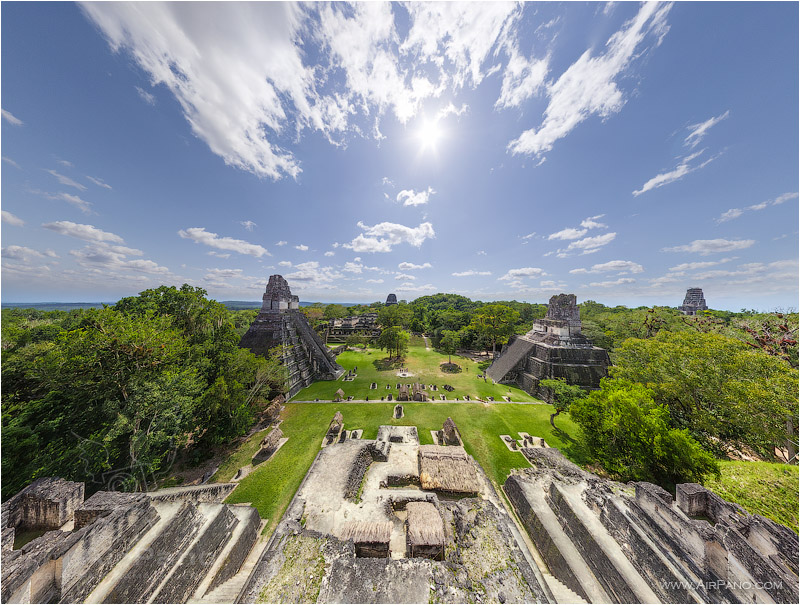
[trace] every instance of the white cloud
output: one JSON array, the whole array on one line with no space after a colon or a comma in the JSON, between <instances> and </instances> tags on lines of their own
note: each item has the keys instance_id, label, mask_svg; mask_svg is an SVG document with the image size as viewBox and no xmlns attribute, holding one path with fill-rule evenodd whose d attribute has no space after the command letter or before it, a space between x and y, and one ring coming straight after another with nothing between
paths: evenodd
<instances>
[{"instance_id":1,"label":"white cloud","mask_svg":"<svg viewBox=\"0 0 800 605\"><path fill-rule=\"evenodd\" d=\"M86 178L97 186L111 190L113 188L112 187L99 178L90 176L87 175Z\"/></svg>"},{"instance_id":2,"label":"white cloud","mask_svg":"<svg viewBox=\"0 0 800 605\"><path fill-rule=\"evenodd\" d=\"M633 278L621 278L611 281L593 282L588 285L591 287L603 287L601 288L617 286L625 284L635 283L637 281Z\"/></svg>"},{"instance_id":3,"label":"white cloud","mask_svg":"<svg viewBox=\"0 0 800 605\"><path fill-rule=\"evenodd\" d=\"M590 254L596 252L601 247L606 245L615 239L616 235L615 231L597 236L584 238L570 243L566 250L582 250L584 254Z\"/></svg>"},{"instance_id":4,"label":"white cloud","mask_svg":"<svg viewBox=\"0 0 800 605\"><path fill-rule=\"evenodd\" d=\"M491 275L490 271L467 270L462 272L455 272L450 275L457 277L474 276L486 276Z\"/></svg>"},{"instance_id":5,"label":"white cloud","mask_svg":"<svg viewBox=\"0 0 800 605\"><path fill-rule=\"evenodd\" d=\"M295 248L296 249L300 251L308 251L309 249L308 245L300 244L298 245L296 245Z\"/></svg>"},{"instance_id":6,"label":"white cloud","mask_svg":"<svg viewBox=\"0 0 800 605\"><path fill-rule=\"evenodd\" d=\"M586 234L589 230L585 229L566 228L562 230L548 235L548 240L552 240L556 239L561 240L570 240L579 238Z\"/></svg>"},{"instance_id":7,"label":"white cloud","mask_svg":"<svg viewBox=\"0 0 800 605\"><path fill-rule=\"evenodd\" d=\"M220 253L213 250L207 252L207 255L219 258L225 259L230 258L231 254L229 253Z\"/></svg>"},{"instance_id":8,"label":"white cloud","mask_svg":"<svg viewBox=\"0 0 800 605\"><path fill-rule=\"evenodd\" d=\"M661 250L669 252L687 252L699 254L704 256L711 254L745 249L751 247L755 242L755 240L729 240L718 238L720 239L702 240L693 240L690 244L665 248Z\"/></svg>"},{"instance_id":9,"label":"white cloud","mask_svg":"<svg viewBox=\"0 0 800 605\"><path fill-rule=\"evenodd\" d=\"M69 194L64 192L52 193L34 189L33 188L30 192L52 200L62 200L80 209L85 214L92 214L91 203L84 200L76 195Z\"/></svg>"},{"instance_id":10,"label":"white cloud","mask_svg":"<svg viewBox=\"0 0 800 605\"><path fill-rule=\"evenodd\" d=\"M414 275L399 273L400 274L396 274L395 279L398 280L410 280L412 281L417 279Z\"/></svg>"},{"instance_id":11,"label":"white cloud","mask_svg":"<svg viewBox=\"0 0 800 605\"><path fill-rule=\"evenodd\" d=\"M367 279L366 282L367 283L381 284L384 283L384 280L380 278L378 279Z\"/></svg>"},{"instance_id":12,"label":"white cloud","mask_svg":"<svg viewBox=\"0 0 800 605\"><path fill-rule=\"evenodd\" d=\"M2 114L2 118L9 122L11 124L17 126L23 125L25 123L19 119L5 109L0 110Z\"/></svg>"},{"instance_id":13,"label":"white cloud","mask_svg":"<svg viewBox=\"0 0 800 605\"><path fill-rule=\"evenodd\" d=\"M405 282L395 287L395 292L433 292L437 290L436 286L432 284L418 285L412 282Z\"/></svg>"},{"instance_id":14,"label":"white cloud","mask_svg":"<svg viewBox=\"0 0 800 605\"><path fill-rule=\"evenodd\" d=\"M476 254L480 256L487 256L487 253L483 250L479 250Z\"/></svg>"},{"instance_id":15,"label":"white cloud","mask_svg":"<svg viewBox=\"0 0 800 605\"><path fill-rule=\"evenodd\" d=\"M589 217L583 220L580 225L586 229L601 228L606 228L609 227L605 224L597 222L597 220L605 216L605 214L602 214L591 217Z\"/></svg>"},{"instance_id":16,"label":"white cloud","mask_svg":"<svg viewBox=\"0 0 800 605\"><path fill-rule=\"evenodd\" d=\"M275 245L279 247L282 246L286 245L289 242L282 240L278 242Z\"/></svg>"},{"instance_id":17,"label":"white cloud","mask_svg":"<svg viewBox=\"0 0 800 605\"><path fill-rule=\"evenodd\" d=\"M431 263L427 262L420 264L416 264L408 262L400 262L398 267L401 271L416 270L423 269L432 268Z\"/></svg>"},{"instance_id":18,"label":"white cloud","mask_svg":"<svg viewBox=\"0 0 800 605\"><path fill-rule=\"evenodd\" d=\"M2 161L3 161L18 169L22 168L12 159L6 156L2 156Z\"/></svg>"},{"instance_id":19,"label":"white cloud","mask_svg":"<svg viewBox=\"0 0 800 605\"><path fill-rule=\"evenodd\" d=\"M75 166L72 164L72 162L62 159L58 159L57 162L63 166L67 167L71 167Z\"/></svg>"},{"instance_id":20,"label":"white cloud","mask_svg":"<svg viewBox=\"0 0 800 605\"><path fill-rule=\"evenodd\" d=\"M759 211L771 206L779 205L787 201L798 197L798 192L787 192L772 200L766 200L754 205L749 206L743 209L737 208L732 208L721 214L715 221L719 224L739 217L746 211Z\"/></svg>"},{"instance_id":21,"label":"white cloud","mask_svg":"<svg viewBox=\"0 0 800 605\"><path fill-rule=\"evenodd\" d=\"M711 118L701 123L695 124L688 127L689 133L684 140L684 144L692 148L699 144L706 135L710 129L712 127L724 119L728 117L730 112L726 111L725 113L719 116Z\"/></svg>"},{"instance_id":22,"label":"white cloud","mask_svg":"<svg viewBox=\"0 0 800 605\"><path fill-rule=\"evenodd\" d=\"M362 273L364 266L359 262L346 262L342 270L346 272L358 274Z\"/></svg>"},{"instance_id":23,"label":"white cloud","mask_svg":"<svg viewBox=\"0 0 800 605\"><path fill-rule=\"evenodd\" d=\"M669 268L668 272L682 272L706 268L729 262L736 259L738 257L732 257L730 258L724 258L717 261L711 261L695 262L683 263Z\"/></svg>"},{"instance_id":24,"label":"white cloud","mask_svg":"<svg viewBox=\"0 0 800 605\"><path fill-rule=\"evenodd\" d=\"M320 287L321 285L328 284L344 276L332 267L320 267L319 263L315 261L308 262L295 265L296 271L288 274L284 276L290 283L294 281L300 282L304 285L310 287Z\"/></svg>"},{"instance_id":25,"label":"white cloud","mask_svg":"<svg viewBox=\"0 0 800 605\"><path fill-rule=\"evenodd\" d=\"M564 137L579 124L593 114L605 118L621 110L625 102L622 91L618 88L615 81L630 65L633 59L642 55L646 49L641 47L643 40L651 33L657 38L655 45L659 43L668 30L666 19L672 3L647 2L642 4L637 15L624 24L622 29L612 35L605 46L605 54L594 57L589 49L555 81L547 84L548 105L544 113L544 120L539 128L527 130L509 144L509 150L515 154L527 154L541 156L551 150L555 142Z\"/></svg>"},{"instance_id":26,"label":"white cloud","mask_svg":"<svg viewBox=\"0 0 800 605\"><path fill-rule=\"evenodd\" d=\"M292 262L290 261L282 261L278 262L278 265L284 267L290 267L292 266Z\"/></svg>"},{"instance_id":27,"label":"white cloud","mask_svg":"<svg viewBox=\"0 0 800 605\"><path fill-rule=\"evenodd\" d=\"M536 232L532 232L520 238L523 240L528 240L532 238L536 235Z\"/></svg>"},{"instance_id":28,"label":"white cloud","mask_svg":"<svg viewBox=\"0 0 800 605\"><path fill-rule=\"evenodd\" d=\"M427 190L416 192L413 190L403 190L399 192L396 198L397 202L402 202L404 206L415 206L425 204L428 202L430 196L436 192L432 187L428 187Z\"/></svg>"},{"instance_id":29,"label":"white cloud","mask_svg":"<svg viewBox=\"0 0 800 605\"><path fill-rule=\"evenodd\" d=\"M506 48L509 58L504 71L500 95L495 104L496 108L518 107L525 101L538 92L544 86L546 77L548 73L548 58L538 59L532 57L526 58L520 53L516 42L508 43Z\"/></svg>"},{"instance_id":30,"label":"white cloud","mask_svg":"<svg viewBox=\"0 0 800 605\"><path fill-rule=\"evenodd\" d=\"M61 184L68 186L74 187L82 191L86 191L87 187L81 184L66 176L62 175L54 170L45 170L50 174L56 178L59 182Z\"/></svg>"},{"instance_id":31,"label":"white cloud","mask_svg":"<svg viewBox=\"0 0 800 605\"><path fill-rule=\"evenodd\" d=\"M154 95L138 86L135 86L136 90L141 99L151 106L155 105L156 100Z\"/></svg>"},{"instance_id":32,"label":"white cloud","mask_svg":"<svg viewBox=\"0 0 800 605\"><path fill-rule=\"evenodd\" d=\"M661 173L650 179L638 190L632 192L634 196L638 196L646 192L676 181L688 174L704 167L719 156L714 156L692 167L691 162L705 152L705 148L682 158L677 166L673 169L665 173Z\"/></svg>"},{"instance_id":33,"label":"white cloud","mask_svg":"<svg viewBox=\"0 0 800 605\"><path fill-rule=\"evenodd\" d=\"M449 115L453 115L460 116L466 113L469 108L467 104L463 103L459 109L451 101L447 105L438 110L436 114L435 121L437 122Z\"/></svg>"},{"instance_id":34,"label":"white cloud","mask_svg":"<svg viewBox=\"0 0 800 605\"><path fill-rule=\"evenodd\" d=\"M75 257L79 264L85 267L102 267L103 271L126 270L140 273L160 275L170 275L169 269L159 265L154 261L142 259L127 260L125 251L141 252L121 247L108 246L104 244L86 246L79 250L71 250L70 254Z\"/></svg>"},{"instance_id":35,"label":"white cloud","mask_svg":"<svg viewBox=\"0 0 800 605\"><path fill-rule=\"evenodd\" d=\"M208 273L205 275L205 279L208 280L218 282L218 281L234 279L242 277L243 269L223 269L216 268L212 269L207 269Z\"/></svg>"},{"instance_id":36,"label":"white cloud","mask_svg":"<svg viewBox=\"0 0 800 605\"><path fill-rule=\"evenodd\" d=\"M27 247L12 245L11 246L3 247L1 252L3 259L17 260L24 262L28 262L34 258L43 258L45 255L38 251Z\"/></svg>"},{"instance_id":37,"label":"white cloud","mask_svg":"<svg viewBox=\"0 0 800 605\"><path fill-rule=\"evenodd\" d=\"M204 228L198 227L194 227L183 230L179 230L178 235L182 238L189 239L213 248L235 252L242 254L254 256L259 258L265 255L272 256L267 250L261 246L241 240L228 237L220 237L215 233L207 232Z\"/></svg>"},{"instance_id":38,"label":"white cloud","mask_svg":"<svg viewBox=\"0 0 800 605\"><path fill-rule=\"evenodd\" d=\"M331 257L335 255L335 252L331 251L326 251L324 254L325 257Z\"/></svg>"},{"instance_id":39,"label":"white cloud","mask_svg":"<svg viewBox=\"0 0 800 605\"><path fill-rule=\"evenodd\" d=\"M511 280L517 280L526 277L539 277L547 274L541 268L529 267L512 269L498 279L506 281Z\"/></svg>"},{"instance_id":40,"label":"white cloud","mask_svg":"<svg viewBox=\"0 0 800 605\"><path fill-rule=\"evenodd\" d=\"M2 216L2 222L14 226L24 226L25 222L21 219L15 215L10 212L4 210L0 212Z\"/></svg>"},{"instance_id":41,"label":"white cloud","mask_svg":"<svg viewBox=\"0 0 800 605\"><path fill-rule=\"evenodd\" d=\"M394 186L394 182L390 179L387 177L383 177L382 180L382 185L387 186Z\"/></svg>"},{"instance_id":42,"label":"white cloud","mask_svg":"<svg viewBox=\"0 0 800 605\"><path fill-rule=\"evenodd\" d=\"M43 227L61 234L66 235L90 242L112 242L121 244L125 242L121 237L115 234L101 230L91 225L83 224L79 224L69 221L57 221L42 224Z\"/></svg>"},{"instance_id":43,"label":"white cloud","mask_svg":"<svg viewBox=\"0 0 800 605\"><path fill-rule=\"evenodd\" d=\"M593 265L590 269L581 268L570 270L569 273L574 274L613 272L620 274L632 273L635 274L645 271L642 265L632 261L618 260Z\"/></svg>"},{"instance_id":44,"label":"white cloud","mask_svg":"<svg viewBox=\"0 0 800 605\"><path fill-rule=\"evenodd\" d=\"M256 223L250 220L246 220L248 221L240 221L240 225L242 225L245 229L246 230L252 232L255 227L257 227Z\"/></svg>"},{"instance_id":45,"label":"white cloud","mask_svg":"<svg viewBox=\"0 0 800 605\"><path fill-rule=\"evenodd\" d=\"M370 227L359 221L357 225L364 231L349 243L342 245L356 252L390 252L393 247L401 243L406 243L419 248L425 240L435 237L435 232L431 223L427 222L421 224L415 228L408 227L397 223L383 222Z\"/></svg>"}]
</instances>

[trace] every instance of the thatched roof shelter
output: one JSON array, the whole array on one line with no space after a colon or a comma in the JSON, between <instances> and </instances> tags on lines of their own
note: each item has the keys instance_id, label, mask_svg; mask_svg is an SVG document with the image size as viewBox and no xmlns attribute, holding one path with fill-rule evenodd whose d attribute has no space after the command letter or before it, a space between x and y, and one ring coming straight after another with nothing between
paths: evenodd
<instances>
[{"instance_id":1,"label":"thatched roof shelter","mask_svg":"<svg viewBox=\"0 0 800 605\"><path fill-rule=\"evenodd\" d=\"M423 445L419 448L419 472L421 489L436 490L457 493L477 494L481 489L473 462L462 446L449 446Z\"/></svg>"},{"instance_id":2,"label":"thatched roof shelter","mask_svg":"<svg viewBox=\"0 0 800 605\"><path fill-rule=\"evenodd\" d=\"M341 539L344 540L352 539L355 544L378 544L389 543L393 527L392 522L388 521L364 522L350 521L343 524Z\"/></svg>"},{"instance_id":3,"label":"thatched roof shelter","mask_svg":"<svg viewBox=\"0 0 800 605\"><path fill-rule=\"evenodd\" d=\"M407 541L408 545L416 547L420 546L441 547L445 544L445 535L443 521L435 505L429 502L418 502L410 502L406 505L407 517Z\"/></svg>"}]
</instances>

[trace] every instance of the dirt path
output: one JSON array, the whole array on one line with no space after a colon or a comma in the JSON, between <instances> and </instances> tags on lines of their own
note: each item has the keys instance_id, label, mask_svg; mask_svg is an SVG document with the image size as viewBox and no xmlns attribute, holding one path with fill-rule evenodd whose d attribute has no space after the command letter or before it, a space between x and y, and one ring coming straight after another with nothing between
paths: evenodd
<instances>
[{"instance_id":1,"label":"dirt path","mask_svg":"<svg viewBox=\"0 0 800 605\"><path fill-rule=\"evenodd\" d=\"M428 337L423 335L423 337L425 344L426 350L430 351L431 349Z\"/></svg>"}]
</instances>

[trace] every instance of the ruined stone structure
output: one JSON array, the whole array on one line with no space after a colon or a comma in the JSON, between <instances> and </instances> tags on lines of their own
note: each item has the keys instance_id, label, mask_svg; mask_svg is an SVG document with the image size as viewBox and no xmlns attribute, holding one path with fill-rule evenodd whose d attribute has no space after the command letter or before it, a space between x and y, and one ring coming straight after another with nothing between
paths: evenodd
<instances>
[{"instance_id":1,"label":"ruined stone structure","mask_svg":"<svg viewBox=\"0 0 800 605\"><path fill-rule=\"evenodd\" d=\"M682 305L678 309L687 315L696 315L698 311L707 310L708 308L701 288L688 288Z\"/></svg>"},{"instance_id":2,"label":"ruined stone structure","mask_svg":"<svg viewBox=\"0 0 800 605\"><path fill-rule=\"evenodd\" d=\"M2 505L2 602L29 603L76 602L145 603L180 603L209 596L217 588L230 586L229 581L244 583L246 577L239 576L234 580L257 539L261 522L257 511L249 506L226 505L219 503L234 487L227 484L194 488L177 488L150 493L97 492L84 502L84 485L55 478L38 479ZM14 548L14 533L33 528L50 530L19 548Z\"/></svg>"},{"instance_id":3,"label":"ruined stone structure","mask_svg":"<svg viewBox=\"0 0 800 605\"><path fill-rule=\"evenodd\" d=\"M253 458L254 462L266 460L277 450L283 437L284 437L281 429L276 427L261 441L259 450Z\"/></svg>"},{"instance_id":4,"label":"ruined stone structure","mask_svg":"<svg viewBox=\"0 0 800 605\"><path fill-rule=\"evenodd\" d=\"M598 389L601 378L606 376L610 360L608 354L604 349L594 346L581 332L580 314L575 295L561 294L551 298L545 318L534 320L532 328L526 335L512 337L499 356L487 370L487 375L496 382L516 384L525 391L550 402L552 394L538 383L543 379L564 378L568 383L588 389Z\"/></svg>"},{"instance_id":5,"label":"ruined stone structure","mask_svg":"<svg viewBox=\"0 0 800 605\"><path fill-rule=\"evenodd\" d=\"M798 603L798 536L794 532L761 516L748 514L740 507L726 501L698 484L681 484L676 487L676 499L656 485L643 482L625 485L605 480L580 469L553 448L528 448L521 450L535 468L513 470L503 488L552 575L586 601L596 603Z\"/></svg>"},{"instance_id":6,"label":"ruined stone structure","mask_svg":"<svg viewBox=\"0 0 800 605\"><path fill-rule=\"evenodd\" d=\"M281 360L288 371L287 397L290 398L303 388L310 385L314 380L334 380L339 378L344 371L299 310L299 297L292 295L287 281L280 275L271 275L263 299L261 310L240 342L240 347L249 349L257 355L266 356L272 348L281 346Z\"/></svg>"},{"instance_id":7,"label":"ruined stone structure","mask_svg":"<svg viewBox=\"0 0 800 605\"><path fill-rule=\"evenodd\" d=\"M387 297L385 304L385 306L388 306L398 304L397 298L395 294L394 293L390 293Z\"/></svg>"},{"instance_id":8,"label":"ruined stone structure","mask_svg":"<svg viewBox=\"0 0 800 605\"><path fill-rule=\"evenodd\" d=\"M367 313L362 315L329 320L326 332L326 342L330 344L338 344L345 343L348 337L353 335L357 335L370 340L374 340L380 336L381 330L377 323L378 313Z\"/></svg>"}]
</instances>

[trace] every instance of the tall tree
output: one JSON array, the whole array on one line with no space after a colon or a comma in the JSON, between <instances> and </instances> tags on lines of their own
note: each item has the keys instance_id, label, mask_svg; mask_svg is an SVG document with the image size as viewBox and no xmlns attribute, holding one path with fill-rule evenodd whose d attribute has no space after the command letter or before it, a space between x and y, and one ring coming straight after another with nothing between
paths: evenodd
<instances>
[{"instance_id":1,"label":"tall tree","mask_svg":"<svg viewBox=\"0 0 800 605\"><path fill-rule=\"evenodd\" d=\"M456 352L457 349L460 344L460 337L458 332L451 330L444 330L438 346L444 353L448 354L448 364L452 364L451 355Z\"/></svg>"},{"instance_id":2,"label":"tall tree","mask_svg":"<svg viewBox=\"0 0 800 605\"><path fill-rule=\"evenodd\" d=\"M541 380L540 384L546 388L550 389L553 395L553 405L555 409L554 413L550 415L550 424L555 429L554 419L562 413L568 412L572 404L576 401L586 396L586 392L578 386L567 384L566 379L560 378L558 379L549 379Z\"/></svg>"},{"instance_id":3,"label":"tall tree","mask_svg":"<svg viewBox=\"0 0 800 605\"><path fill-rule=\"evenodd\" d=\"M496 304L490 304L484 306L477 310L473 316L470 326L475 329L478 333L484 335L492 342L493 358L496 354L496 346L498 342L502 344L507 341L508 337L513 333L515 324L519 321L519 313L507 306Z\"/></svg>"}]
</instances>

